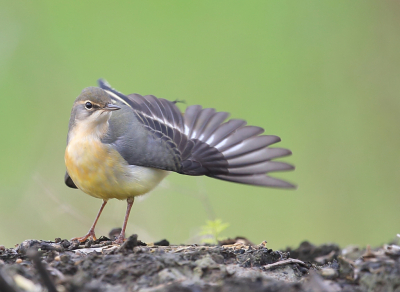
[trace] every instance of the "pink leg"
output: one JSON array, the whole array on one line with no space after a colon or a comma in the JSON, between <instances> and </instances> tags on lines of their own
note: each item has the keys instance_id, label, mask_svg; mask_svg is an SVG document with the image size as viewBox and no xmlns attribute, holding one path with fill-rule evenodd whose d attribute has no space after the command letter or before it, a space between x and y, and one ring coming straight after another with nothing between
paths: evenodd
<instances>
[{"instance_id":1,"label":"pink leg","mask_svg":"<svg viewBox=\"0 0 400 292\"><path fill-rule=\"evenodd\" d=\"M77 237L70 240L72 241L77 240L81 242L87 241L85 240L88 238L92 238L90 239L96 240L97 239L95 235L95 227L100 216L104 208L107 203L107 201L103 200L103 202L95 220L91 227L86 235L82 237Z\"/></svg>"},{"instance_id":2,"label":"pink leg","mask_svg":"<svg viewBox=\"0 0 400 292\"><path fill-rule=\"evenodd\" d=\"M122 244L125 240L125 232L129 216L132 206L134 202L134 198L133 197L127 199L127 209L123 225L121 232L117 239L112 243L116 244Z\"/></svg>"}]
</instances>

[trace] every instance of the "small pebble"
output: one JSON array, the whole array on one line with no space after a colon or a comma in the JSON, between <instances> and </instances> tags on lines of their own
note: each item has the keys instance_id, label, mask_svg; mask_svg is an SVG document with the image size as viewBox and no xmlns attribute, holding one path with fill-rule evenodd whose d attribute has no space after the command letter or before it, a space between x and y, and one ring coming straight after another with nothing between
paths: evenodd
<instances>
[{"instance_id":1,"label":"small pebble","mask_svg":"<svg viewBox=\"0 0 400 292\"><path fill-rule=\"evenodd\" d=\"M17 264L23 263L22 262L22 258L21 260L20 258L15 261Z\"/></svg>"},{"instance_id":2,"label":"small pebble","mask_svg":"<svg viewBox=\"0 0 400 292\"><path fill-rule=\"evenodd\" d=\"M86 247L84 248L90 248L93 242L93 240L88 239L90 240L86 241L84 246Z\"/></svg>"},{"instance_id":3,"label":"small pebble","mask_svg":"<svg viewBox=\"0 0 400 292\"><path fill-rule=\"evenodd\" d=\"M71 244L68 240L64 239L65 240L62 240L60 244L65 248L68 248Z\"/></svg>"},{"instance_id":4,"label":"small pebble","mask_svg":"<svg viewBox=\"0 0 400 292\"><path fill-rule=\"evenodd\" d=\"M67 255L65 254L60 256L60 260L65 263L67 263L68 262L70 257Z\"/></svg>"},{"instance_id":5,"label":"small pebble","mask_svg":"<svg viewBox=\"0 0 400 292\"><path fill-rule=\"evenodd\" d=\"M53 259L56 261L60 261L61 260L60 256L57 256Z\"/></svg>"},{"instance_id":6,"label":"small pebble","mask_svg":"<svg viewBox=\"0 0 400 292\"><path fill-rule=\"evenodd\" d=\"M75 241L71 242L71 244L68 249L70 250L74 250L78 248L79 248L80 242L78 241Z\"/></svg>"},{"instance_id":7,"label":"small pebble","mask_svg":"<svg viewBox=\"0 0 400 292\"><path fill-rule=\"evenodd\" d=\"M1 245L0 246L0 251L5 251L5 246Z\"/></svg>"},{"instance_id":8,"label":"small pebble","mask_svg":"<svg viewBox=\"0 0 400 292\"><path fill-rule=\"evenodd\" d=\"M330 279L334 278L338 276L338 272L335 270L331 268L323 268L320 272L321 276L323 276L325 278Z\"/></svg>"}]
</instances>

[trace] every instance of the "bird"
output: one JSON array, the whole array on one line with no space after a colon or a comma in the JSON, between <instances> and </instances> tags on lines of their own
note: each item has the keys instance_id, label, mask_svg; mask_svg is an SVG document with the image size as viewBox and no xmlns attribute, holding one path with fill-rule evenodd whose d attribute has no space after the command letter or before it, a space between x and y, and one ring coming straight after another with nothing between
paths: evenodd
<instances>
[{"instance_id":1,"label":"bird","mask_svg":"<svg viewBox=\"0 0 400 292\"><path fill-rule=\"evenodd\" d=\"M205 176L226 181L257 186L281 188L297 188L294 184L269 176L270 172L294 170L294 166L288 163L273 160L293 154L290 150L282 148L272 148L268 146L281 141L279 137L274 135L262 135L265 130L261 127L247 125L246 121L241 119L228 119L229 113L196 105L190 105L183 114L176 105L177 101L171 101L151 95L144 96L137 94L125 95L111 87L109 83L103 79L98 79L98 87L86 87L75 100L71 112L65 154L66 171L64 181L68 187L78 189L89 195L102 200L102 204L94 222L85 236L71 239L84 242L88 239L96 240L95 229L98 220L109 199L127 200L127 208L121 232L114 240L113 244L121 244L126 240L125 235L128 219L135 197L143 195L151 191L171 172L192 176Z\"/></svg>"}]
</instances>

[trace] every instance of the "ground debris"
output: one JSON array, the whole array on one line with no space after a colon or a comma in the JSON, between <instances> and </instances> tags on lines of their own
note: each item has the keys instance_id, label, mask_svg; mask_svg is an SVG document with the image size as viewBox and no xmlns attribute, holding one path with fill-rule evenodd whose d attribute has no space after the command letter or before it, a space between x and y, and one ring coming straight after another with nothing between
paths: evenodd
<instances>
[{"instance_id":1,"label":"ground debris","mask_svg":"<svg viewBox=\"0 0 400 292\"><path fill-rule=\"evenodd\" d=\"M57 238L53 241L35 240L27 240L13 248L0 247L0 291L104 291L138 291L147 292L170 291L208 291L212 292L239 291L283 291L287 292L308 291L399 291L400 283L400 247L395 243L373 249L369 247L362 249L352 246L341 249L335 244L316 246L304 241L297 249L287 249L283 251L268 250L266 240L257 246L242 237L222 242L218 245L170 245L167 240L146 244L140 241L136 235L132 235L121 245L114 245L109 237L101 237L95 241L88 240L83 243Z\"/></svg>"}]
</instances>

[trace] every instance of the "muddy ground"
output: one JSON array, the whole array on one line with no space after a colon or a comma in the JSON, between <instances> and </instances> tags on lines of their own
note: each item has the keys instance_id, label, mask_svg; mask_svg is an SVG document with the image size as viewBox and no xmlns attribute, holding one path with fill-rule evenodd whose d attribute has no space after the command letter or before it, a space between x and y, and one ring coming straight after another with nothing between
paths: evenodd
<instances>
[{"instance_id":1,"label":"muddy ground","mask_svg":"<svg viewBox=\"0 0 400 292\"><path fill-rule=\"evenodd\" d=\"M103 237L94 242L88 241L84 244L58 239L54 241L27 240L10 250L0 246L0 292L33 291L133 291L152 292L159 291L182 292L195 292L206 291L215 292L264 291L284 292L311 291L326 292L335 291L400 291L400 247L396 241L375 249L360 249L354 246L341 249L335 244L316 246L304 241L297 249L289 249L282 251L274 251L268 248L265 242L255 245L244 239L229 240L215 246L208 245L204 246L199 245L179 246L171 245L165 240L152 244L142 243L134 234L122 245L113 245L109 238Z\"/></svg>"}]
</instances>

